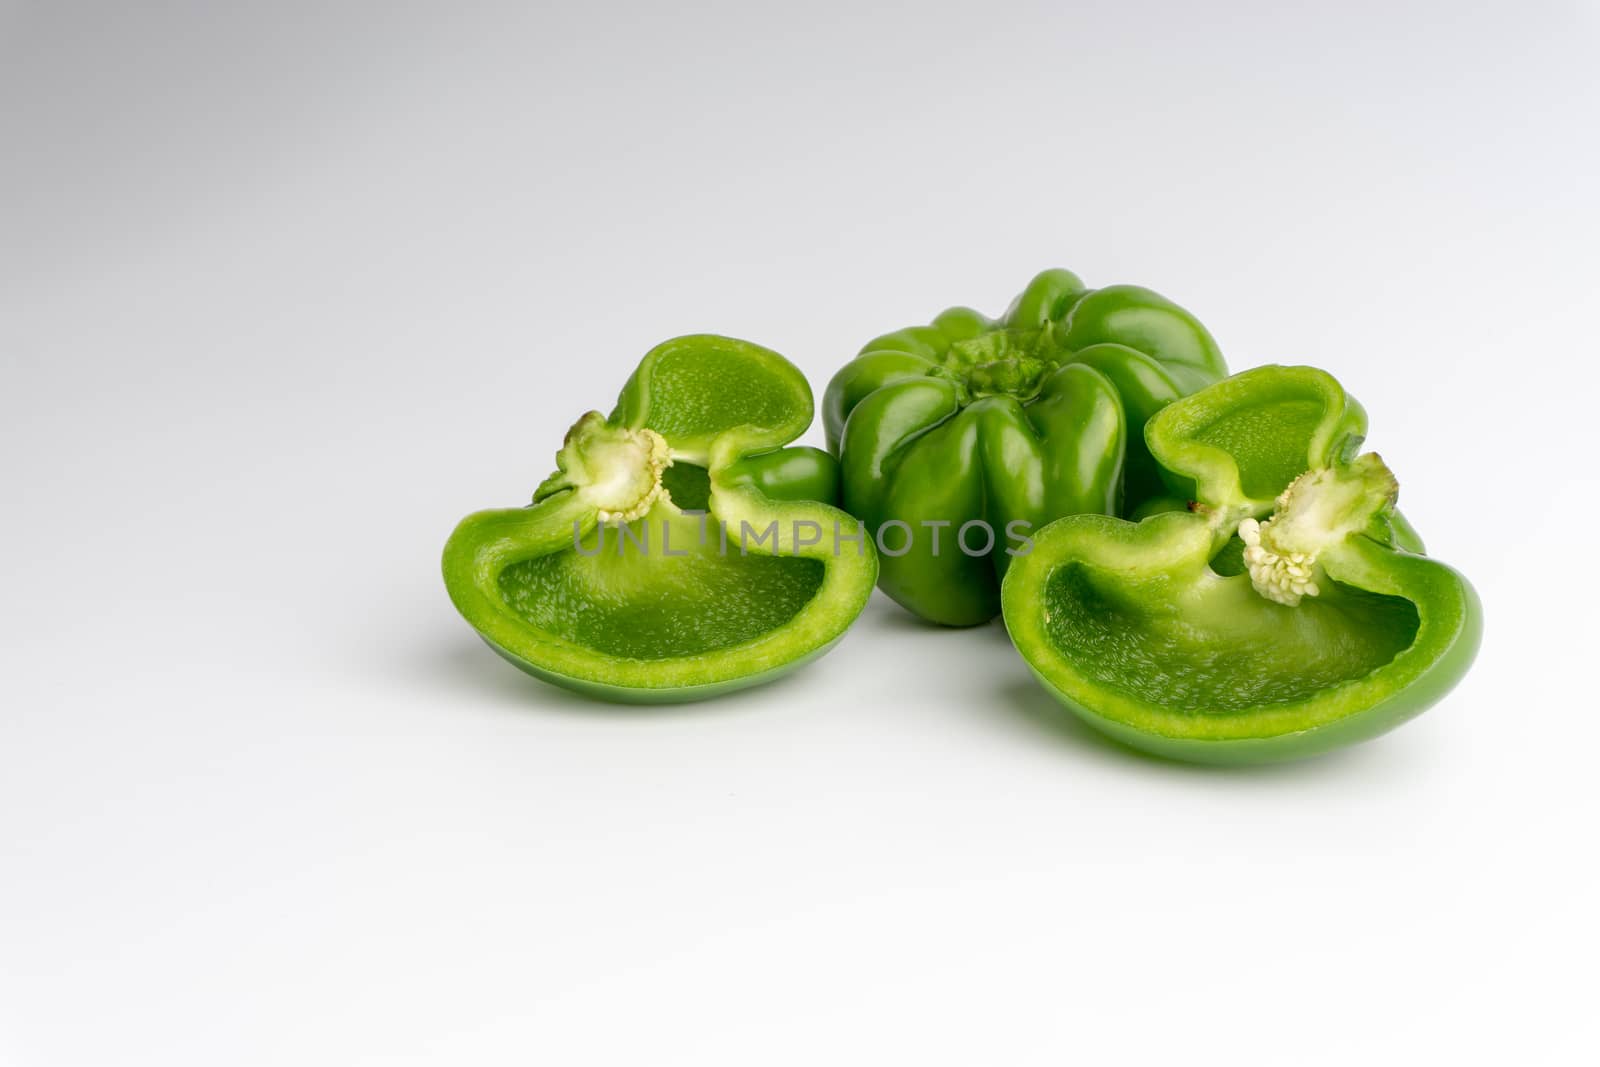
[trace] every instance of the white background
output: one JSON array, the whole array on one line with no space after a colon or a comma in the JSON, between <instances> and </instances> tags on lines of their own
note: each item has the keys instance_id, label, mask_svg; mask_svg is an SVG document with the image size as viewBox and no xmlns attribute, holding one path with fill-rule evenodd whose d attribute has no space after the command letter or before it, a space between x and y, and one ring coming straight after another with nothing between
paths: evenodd
<instances>
[{"instance_id":1,"label":"white background","mask_svg":"<svg viewBox=\"0 0 1600 1067\"><path fill-rule=\"evenodd\" d=\"M1596 1062L1596 625L1599 13L1593 4L661 6L0 5L0 591L0 1064L99 1064L1564 1063ZM534 682L491 655L451 609L437 572L443 539L467 511L525 501L575 415L608 404L643 351L679 332L720 331L777 347L822 385L864 339L964 302L995 313L1036 270L1060 264L1098 284L1142 282L1199 311L1236 369L1281 360L1329 367L1362 402L1430 550L1474 579L1487 609L1479 664L1442 705L1387 738L1310 763L1239 772L1146 761L1058 721L999 629L931 631L879 598L835 652L782 683L704 705L655 711L595 705Z\"/></svg>"}]
</instances>

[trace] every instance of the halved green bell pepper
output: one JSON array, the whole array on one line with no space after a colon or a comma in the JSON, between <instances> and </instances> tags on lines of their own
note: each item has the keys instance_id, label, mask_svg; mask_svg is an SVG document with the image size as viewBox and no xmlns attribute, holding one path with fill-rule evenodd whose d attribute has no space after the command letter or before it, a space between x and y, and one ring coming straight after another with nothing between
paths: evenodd
<instances>
[{"instance_id":1,"label":"halved green bell pepper","mask_svg":"<svg viewBox=\"0 0 1600 1067\"><path fill-rule=\"evenodd\" d=\"M1377 735L1420 713L1449 691L1470 667L1481 638L1481 608L1471 585L1454 570L1421 554L1421 543L1394 508L1399 485L1377 454L1357 454L1366 430L1366 414L1329 374L1309 367L1265 367L1242 373L1166 407L1145 429L1150 452L1163 467L1197 486L1187 510L1158 512L1136 523L1105 516L1066 517L1040 532L1033 553L1013 563L1003 586L1004 618L1014 644L1044 686L1088 723L1133 747L1184 760L1237 763L1301 757Z\"/></svg>"},{"instance_id":2,"label":"halved green bell pepper","mask_svg":"<svg viewBox=\"0 0 1600 1067\"><path fill-rule=\"evenodd\" d=\"M458 610L492 648L522 669L550 682L607 699L628 702L665 702L699 698L769 680L825 652L865 607L877 574L876 553L858 521L831 505L837 494L837 463L820 449L782 447L803 432L812 420L812 392L799 370L772 350L730 338L702 335L671 340L650 351L627 383L611 416L590 411L574 425L557 457L558 470L540 486L530 507L478 512L461 521L446 546L442 563L446 586Z\"/></svg>"},{"instance_id":3,"label":"halved green bell pepper","mask_svg":"<svg viewBox=\"0 0 1600 1067\"><path fill-rule=\"evenodd\" d=\"M1167 404L1227 375L1214 339L1192 315L1152 291L1128 285L1091 290L1067 270L1038 274L998 321L963 306L947 310L928 324L877 337L832 379L823 402L829 446L841 459L844 507L869 523L882 552L880 585L892 598L925 619L949 625L982 624L999 612L999 579L1034 530L1061 516L1078 513L1119 513L1161 493L1190 491L1183 479L1164 478L1142 443L1144 423Z\"/></svg>"}]
</instances>

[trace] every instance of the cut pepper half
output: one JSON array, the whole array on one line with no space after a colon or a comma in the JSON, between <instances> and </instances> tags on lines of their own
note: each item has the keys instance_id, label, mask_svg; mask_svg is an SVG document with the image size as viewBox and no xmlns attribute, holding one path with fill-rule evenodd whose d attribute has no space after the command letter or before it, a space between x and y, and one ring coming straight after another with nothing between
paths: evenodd
<instances>
[{"instance_id":1,"label":"cut pepper half","mask_svg":"<svg viewBox=\"0 0 1600 1067\"><path fill-rule=\"evenodd\" d=\"M857 520L833 506L839 478L833 457L817 449L785 446L812 421L812 394L801 372L773 351L731 338L701 335L670 340L650 352L627 383L611 416L588 412L573 426L557 456L557 470L538 488L531 506L478 512L461 521L443 551L445 586L458 610L492 648L521 669L556 684L613 701L647 703L696 699L770 680L823 653L840 638L867 603L877 575L876 552Z\"/></svg>"},{"instance_id":2,"label":"cut pepper half","mask_svg":"<svg viewBox=\"0 0 1600 1067\"><path fill-rule=\"evenodd\" d=\"M1136 523L1105 516L1074 516L1052 523L1038 536L1033 553L1014 562L1003 585L1004 618L1014 644L1044 686L1087 723L1136 748L1189 761L1239 763L1303 757L1383 733L1433 705L1464 676L1481 642L1481 606L1471 586L1458 572L1421 554L1421 542L1395 509L1398 484L1377 454L1357 455L1366 429L1366 414L1329 374L1308 367L1265 367L1244 372L1172 404L1151 421L1145 433L1151 453L1164 468L1197 487L1188 509L1156 512Z\"/></svg>"}]
</instances>

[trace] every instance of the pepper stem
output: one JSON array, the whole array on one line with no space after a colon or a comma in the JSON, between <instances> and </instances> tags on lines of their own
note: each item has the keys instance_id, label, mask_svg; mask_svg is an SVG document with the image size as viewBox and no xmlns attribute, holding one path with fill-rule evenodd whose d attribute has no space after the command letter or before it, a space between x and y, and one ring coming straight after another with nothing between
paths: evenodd
<instances>
[{"instance_id":1,"label":"pepper stem","mask_svg":"<svg viewBox=\"0 0 1600 1067\"><path fill-rule=\"evenodd\" d=\"M1320 555L1352 534L1368 529L1378 515L1392 508L1398 496L1398 481L1376 453L1367 453L1346 464L1306 472L1294 480L1277 499L1274 514L1263 523L1249 517L1241 521L1237 531L1245 546L1243 556L1254 588L1267 599L1290 606L1298 605L1304 596L1319 596Z\"/></svg>"},{"instance_id":2,"label":"pepper stem","mask_svg":"<svg viewBox=\"0 0 1600 1067\"><path fill-rule=\"evenodd\" d=\"M556 458L558 471L541 484L534 497L536 503L557 492L573 489L595 507L602 523L631 522L644 516L666 494L661 476L673 462L667 442L660 434L648 428L631 429L613 426L598 412L591 411L580 418L570 429Z\"/></svg>"},{"instance_id":3,"label":"pepper stem","mask_svg":"<svg viewBox=\"0 0 1600 1067\"><path fill-rule=\"evenodd\" d=\"M1046 374L1051 369L1056 351L1050 329L1033 331L998 330L952 343L942 359L942 371L959 386L962 406L980 398L990 396L1012 396L1024 402L1031 400L1038 394Z\"/></svg>"}]
</instances>

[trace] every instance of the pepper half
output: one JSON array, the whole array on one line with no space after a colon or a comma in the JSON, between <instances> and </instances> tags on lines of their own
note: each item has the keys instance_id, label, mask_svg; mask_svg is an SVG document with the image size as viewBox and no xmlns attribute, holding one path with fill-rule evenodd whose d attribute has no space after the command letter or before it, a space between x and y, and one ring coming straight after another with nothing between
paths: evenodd
<instances>
[{"instance_id":1,"label":"pepper half","mask_svg":"<svg viewBox=\"0 0 1600 1067\"><path fill-rule=\"evenodd\" d=\"M880 585L889 596L922 618L948 625L979 625L1000 612L999 579L1034 531L1060 516L1079 513L1117 514L1159 494L1191 490L1181 479L1165 479L1141 442L1144 423L1166 405L1227 375L1214 339L1191 314L1150 290L1126 285L1090 290L1071 271L1051 270L1038 274L998 321L966 307L949 308L928 325L907 328L873 340L831 380L823 402L829 448L840 456L844 507L866 521L882 551Z\"/></svg>"},{"instance_id":2,"label":"pepper half","mask_svg":"<svg viewBox=\"0 0 1600 1067\"><path fill-rule=\"evenodd\" d=\"M1014 643L1043 685L1089 724L1136 748L1187 761L1236 763L1298 758L1378 735L1417 715L1445 695L1468 670L1481 640L1481 607L1472 587L1458 572L1421 554L1421 542L1395 509L1398 483L1377 454L1357 455L1366 430L1366 414L1329 374L1309 367L1265 367L1244 372L1171 405L1149 423L1145 437L1156 461L1198 487L1189 510L1160 512L1135 523L1104 516L1065 517L1042 531L1031 554L1014 562L1003 586L1004 619Z\"/></svg>"},{"instance_id":3,"label":"pepper half","mask_svg":"<svg viewBox=\"0 0 1600 1067\"><path fill-rule=\"evenodd\" d=\"M650 703L697 699L772 679L821 654L839 639L865 606L877 575L876 553L858 521L833 506L838 484L836 461L818 448L784 447L812 422L812 393L800 371L772 350L729 338L699 334L668 341L648 353L626 385L611 416L588 412L572 427L557 458L558 470L539 487L529 507L478 512L461 521L443 551L444 582L457 609L491 647L518 667L547 681L611 701Z\"/></svg>"}]
</instances>

